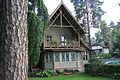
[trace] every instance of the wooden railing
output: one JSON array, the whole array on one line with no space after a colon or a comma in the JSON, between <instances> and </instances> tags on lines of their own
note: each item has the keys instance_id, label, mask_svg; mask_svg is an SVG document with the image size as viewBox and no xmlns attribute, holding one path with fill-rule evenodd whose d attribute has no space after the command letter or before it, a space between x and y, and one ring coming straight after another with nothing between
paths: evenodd
<instances>
[{"instance_id":1,"label":"wooden railing","mask_svg":"<svg viewBox=\"0 0 120 80\"><path fill-rule=\"evenodd\" d=\"M45 43L44 48L80 48L80 42L75 41L77 42L73 41L67 41L65 42L54 43L50 42Z\"/></svg>"}]
</instances>

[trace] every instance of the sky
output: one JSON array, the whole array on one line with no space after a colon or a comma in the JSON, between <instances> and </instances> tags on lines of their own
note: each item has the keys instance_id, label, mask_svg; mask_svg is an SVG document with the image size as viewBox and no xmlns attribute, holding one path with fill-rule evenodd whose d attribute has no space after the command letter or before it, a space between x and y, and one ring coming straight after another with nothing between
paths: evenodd
<instances>
[{"instance_id":1,"label":"sky","mask_svg":"<svg viewBox=\"0 0 120 80\"><path fill-rule=\"evenodd\" d=\"M115 25L117 21L120 21L120 5L119 7L118 2L120 2L120 0L103 0L104 2L103 6L102 4L102 8L106 13L102 16L102 20L105 20L107 23L109 25L111 21L114 21ZM61 0L43 0L48 10L49 15L52 14L52 13L60 3ZM72 13L73 16L75 16L73 4L69 1L71 0L63 0L63 1L68 8ZM98 30L99 29L91 28L91 37L94 37L94 35Z\"/></svg>"}]
</instances>

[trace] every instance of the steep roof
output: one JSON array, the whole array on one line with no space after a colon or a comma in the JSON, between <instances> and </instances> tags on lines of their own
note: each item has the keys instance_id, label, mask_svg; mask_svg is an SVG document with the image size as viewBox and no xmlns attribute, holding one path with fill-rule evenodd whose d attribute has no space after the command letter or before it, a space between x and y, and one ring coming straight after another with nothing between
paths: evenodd
<instances>
[{"instance_id":1,"label":"steep roof","mask_svg":"<svg viewBox=\"0 0 120 80\"><path fill-rule=\"evenodd\" d=\"M86 32L85 31L75 18L73 16L71 12L70 11L63 2L62 0L61 1L61 2L58 6L49 17L50 22L52 22L52 19L53 21L56 16L57 18L57 14L59 14L62 9L62 12L67 19L68 21L69 19L69 23L70 21L71 25L75 27L75 29L80 29L80 31L82 34Z\"/></svg>"}]
</instances>

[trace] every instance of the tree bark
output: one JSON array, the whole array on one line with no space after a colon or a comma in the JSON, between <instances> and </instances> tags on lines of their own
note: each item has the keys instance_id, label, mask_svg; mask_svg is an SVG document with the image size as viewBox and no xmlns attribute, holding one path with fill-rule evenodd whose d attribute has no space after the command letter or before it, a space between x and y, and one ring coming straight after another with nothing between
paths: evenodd
<instances>
[{"instance_id":1,"label":"tree bark","mask_svg":"<svg viewBox=\"0 0 120 80\"><path fill-rule=\"evenodd\" d=\"M27 55L28 50L28 46L27 29L27 7L28 3L27 0L0 0L0 80L27 80L28 62L28 53Z\"/></svg>"}]
</instances>

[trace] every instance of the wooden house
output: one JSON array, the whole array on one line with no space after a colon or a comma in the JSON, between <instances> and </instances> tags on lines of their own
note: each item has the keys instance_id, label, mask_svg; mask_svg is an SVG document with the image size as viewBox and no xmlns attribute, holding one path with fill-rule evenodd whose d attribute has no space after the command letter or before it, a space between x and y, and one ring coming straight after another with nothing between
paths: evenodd
<instances>
[{"instance_id":1,"label":"wooden house","mask_svg":"<svg viewBox=\"0 0 120 80\"><path fill-rule=\"evenodd\" d=\"M90 48L84 43L85 39L84 40L85 32L83 28L79 23L79 22L75 20L75 19L68 8L67 8L65 4L61 1L61 2L52 14L50 15L49 20L49 25L47 29L45 30L44 37L44 41L42 57L43 57L42 63L43 65L41 66L45 69L54 69L52 70L61 69L71 69L83 71L84 69L83 67L86 62L87 64L87 62L89 58Z\"/></svg>"}]
</instances>

